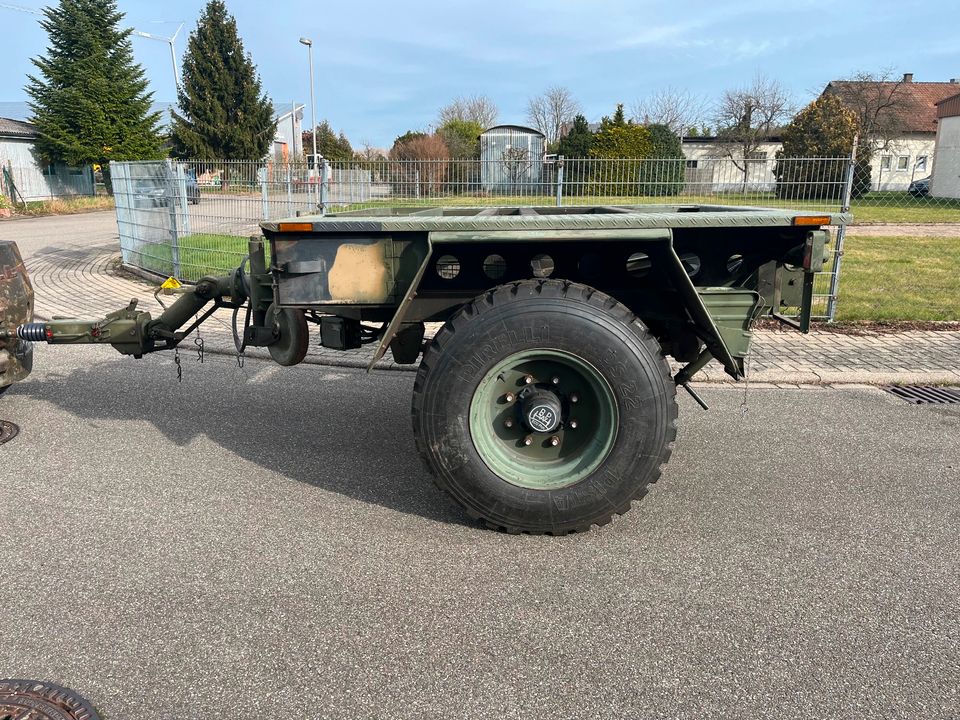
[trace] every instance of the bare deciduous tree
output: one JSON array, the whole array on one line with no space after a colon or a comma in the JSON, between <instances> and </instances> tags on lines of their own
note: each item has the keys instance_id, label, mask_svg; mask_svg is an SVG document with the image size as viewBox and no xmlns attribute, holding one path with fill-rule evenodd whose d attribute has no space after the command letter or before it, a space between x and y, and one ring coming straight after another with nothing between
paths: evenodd
<instances>
[{"instance_id":1,"label":"bare deciduous tree","mask_svg":"<svg viewBox=\"0 0 960 720\"><path fill-rule=\"evenodd\" d=\"M549 148L559 141L565 125L572 123L573 119L581 112L581 107L567 87L553 86L540 95L529 99L527 109L527 119L530 124L544 134Z\"/></svg>"},{"instance_id":2,"label":"bare deciduous tree","mask_svg":"<svg viewBox=\"0 0 960 720\"><path fill-rule=\"evenodd\" d=\"M438 134L417 134L402 142L395 143L389 154L390 160L407 161L395 164L391 169L398 193L418 197L437 193L445 182L450 168L449 162L450 156L446 143Z\"/></svg>"},{"instance_id":3,"label":"bare deciduous tree","mask_svg":"<svg viewBox=\"0 0 960 720\"><path fill-rule=\"evenodd\" d=\"M528 149L516 147L508 147L502 153L501 161L504 166L504 171L508 178L511 187L517 187L525 177L532 164Z\"/></svg>"},{"instance_id":4,"label":"bare deciduous tree","mask_svg":"<svg viewBox=\"0 0 960 720\"><path fill-rule=\"evenodd\" d=\"M758 74L749 86L728 90L723 95L716 108L714 120L717 127L717 140L724 153L743 174L744 187L748 180L750 162L756 159L756 154L761 146L791 115L791 97L781 83Z\"/></svg>"},{"instance_id":5,"label":"bare deciduous tree","mask_svg":"<svg viewBox=\"0 0 960 720\"><path fill-rule=\"evenodd\" d=\"M356 159L369 163L379 161L384 161L386 158L386 151L383 150L374 146L368 141L364 140L362 144L361 148L355 152Z\"/></svg>"},{"instance_id":6,"label":"bare deciduous tree","mask_svg":"<svg viewBox=\"0 0 960 720\"><path fill-rule=\"evenodd\" d=\"M458 97L439 111L437 126L442 127L452 120L460 120L477 122L484 128L489 128L496 123L499 111L495 103L488 97L484 95Z\"/></svg>"},{"instance_id":7,"label":"bare deciduous tree","mask_svg":"<svg viewBox=\"0 0 960 720\"><path fill-rule=\"evenodd\" d=\"M635 103L631 110L634 119L639 122L665 125L678 136L686 135L691 127L698 127L703 124L707 113L707 103L704 97L692 93L688 90L669 86L657 90L646 98Z\"/></svg>"}]
</instances>

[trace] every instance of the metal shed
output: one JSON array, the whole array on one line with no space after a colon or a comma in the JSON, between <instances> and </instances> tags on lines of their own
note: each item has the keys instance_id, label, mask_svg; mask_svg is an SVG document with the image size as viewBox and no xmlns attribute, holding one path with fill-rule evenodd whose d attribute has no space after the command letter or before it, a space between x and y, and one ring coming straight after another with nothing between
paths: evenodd
<instances>
[{"instance_id":1,"label":"metal shed","mask_svg":"<svg viewBox=\"0 0 960 720\"><path fill-rule=\"evenodd\" d=\"M489 192L514 194L520 192L529 192L531 185L537 185L543 182L543 169L546 146L545 136L536 129L517 125L499 125L487 129L480 136L481 183L483 189Z\"/></svg>"},{"instance_id":2,"label":"metal shed","mask_svg":"<svg viewBox=\"0 0 960 720\"><path fill-rule=\"evenodd\" d=\"M74 195L94 195L94 179L92 166L73 168L58 164L50 164L39 157L34 147L38 132L32 123L7 118L0 118L0 192L12 200L32 201Z\"/></svg>"}]
</instances>

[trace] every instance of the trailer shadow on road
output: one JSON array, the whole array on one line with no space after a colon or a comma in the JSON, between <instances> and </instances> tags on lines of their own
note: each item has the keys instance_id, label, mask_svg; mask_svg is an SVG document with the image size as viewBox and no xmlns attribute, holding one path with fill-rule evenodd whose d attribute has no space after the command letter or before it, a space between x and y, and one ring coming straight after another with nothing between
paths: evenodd
<instances>
[{"instance_id":1,"label":"trailer shadow on road","mask_svg":"<svg viewBox=\"0 0 960 720\"><path fill-rule=\"evenodd\" d=\"M196 468L196 474L230 473L250 484L252 466L358 500L443 523L474 524L435 485L416 453L410 422L409 403L413 374L377 371L369 375L357 370L309 366L287 369L249 359L241 370L233 358L207 355L203 364L196 362L196 353L182 351L183 381L178 383L173 355L151 356L139 361L120 357L75 368L77 351L69 348L43 348L36 371L14 391L52 404L76 416L87 428L102 420L124 429L116 440L145 477L186 461L197 463L194 443L208 440L216 446ZM170 443L145 430L144 425L151 425L183 452L171 453ZM102 432L98 445L90 448L91 455L117 449L102 446Z\"/></svg>"}]
</instances>

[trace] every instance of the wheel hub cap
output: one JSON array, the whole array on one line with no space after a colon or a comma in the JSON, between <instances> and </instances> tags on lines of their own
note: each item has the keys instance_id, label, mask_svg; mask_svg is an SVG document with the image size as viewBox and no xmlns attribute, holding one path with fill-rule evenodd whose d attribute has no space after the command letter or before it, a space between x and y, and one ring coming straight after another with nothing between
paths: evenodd
<instances>
[{"instance_id":1,"label":"wheel hub cap","mask_svg":"<svg viewBox=\"0 0 960 720\"><path fill-rule=\"evenodd\" d=\"M562 413L561 401L556 394L549 390L536 390L521 395L520 405L521 415L529 431L541 433L550 433L557 429L561 423Z\"/></svg>"},{"instance_id":2,"label":"wheel hub cap","mask_svg":"<svg viewBox=\"0 0 960 720\"><path fill-rule=\"evenodd\" d=\"M618 429L618 414L611 386L592 364L570 352L544 348L522 351L506 357L487 371L475 390L470 409L470 434L479 455L490 470L511 484L538 490L562 488L579 482L597 470L612 448Z\"/></svg>"}]
</instances>

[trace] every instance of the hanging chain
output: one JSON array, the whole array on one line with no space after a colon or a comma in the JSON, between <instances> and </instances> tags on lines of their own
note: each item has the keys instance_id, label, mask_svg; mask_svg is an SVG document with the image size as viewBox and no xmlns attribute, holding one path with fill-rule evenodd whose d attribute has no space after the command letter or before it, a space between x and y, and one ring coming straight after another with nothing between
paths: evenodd
<instances>
[{"instance_id":1,"label":"hanging chain","mask_svg":"<svg viewBox=\"0 0 960 720\"><path fill-rule=\"evenodd\" d=\"M183 371L178 346L175 350L174 360L177 370L177 376L178 382L182 382Z\"/></svg>"},{"instance_id":2,"label":"hanging chain","mask_svg":"<svg viewBox=\"0 0 960 720\"><path fill-rule=\"evenodd\" d=\"M197 360L200 364L204 364L204 354L205 350L204 345L204 340L200 332L200 326L197 324L196 331L196 336L193 341L197 352Z\"/></svg>"},{"instance_id":3,"label":"hanging chain","mask_svg":"<svg viewBox=\"0 0 960 720\"><path fill-rule=\"evenodd\" d=\"M740 416L741 420L745 417L749 409L748 406L748 396L750 372L749 369L752 351L749 351L745 357L744 366L744 392L742 401L740 407Z\"/></svg>"},{"instance_id":4,"label":"hanging chain","mask_svg":"<svg viewBox=\"0 0 960 720\"><path fill-rule=\"evenodd\" d=\"M245 359L245 352L241 351L236 356L238 367L243 370Z\"/></svg>"}]
</instances>

